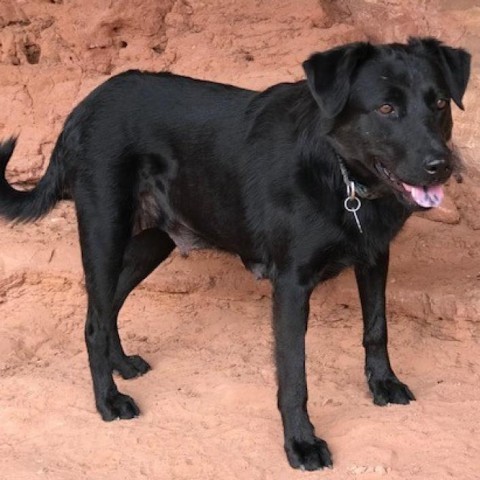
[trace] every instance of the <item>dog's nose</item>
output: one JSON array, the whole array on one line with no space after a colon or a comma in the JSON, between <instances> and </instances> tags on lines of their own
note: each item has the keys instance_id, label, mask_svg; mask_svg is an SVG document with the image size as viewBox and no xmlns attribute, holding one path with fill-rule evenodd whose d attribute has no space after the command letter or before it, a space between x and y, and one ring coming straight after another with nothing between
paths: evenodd
<instances>
[{"instance_id":1,"label":"dog's nose","mask_svg":"<svg viewBox=\"0 0 480 480\"><path fill-rule=\"evenodd\" d=\"M449 164L445 158L434 158L429 160L425 163L424 167L427 173L431 175L442 176L450 172L451 168Z\"/></svg>"}]
</instances>

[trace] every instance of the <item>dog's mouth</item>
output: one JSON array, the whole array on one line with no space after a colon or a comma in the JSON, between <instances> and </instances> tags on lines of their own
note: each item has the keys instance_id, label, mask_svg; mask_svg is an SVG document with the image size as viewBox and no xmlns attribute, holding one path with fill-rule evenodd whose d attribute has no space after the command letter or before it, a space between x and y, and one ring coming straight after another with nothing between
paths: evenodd
<instances>
[{"instance_id":1,"label":"dog's mouth","mask_svg":"<svg viewBox=\"0 0 480 480\"><path fill-rule=\"evenodd\" d=\"M381 163L377 162L375 166L381 177L397 191L410 203L412 203L424 208L434 208L440 205L444 196L443 185L435 185L431 186L421 185L414 186L403 182L391 172Z\"/></svg>"}]
</instances>

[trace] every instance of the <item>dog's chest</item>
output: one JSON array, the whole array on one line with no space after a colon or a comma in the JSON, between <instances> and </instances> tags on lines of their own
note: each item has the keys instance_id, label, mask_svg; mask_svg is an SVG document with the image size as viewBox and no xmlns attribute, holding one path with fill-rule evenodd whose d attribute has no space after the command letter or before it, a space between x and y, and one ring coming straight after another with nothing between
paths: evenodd
<instances>
[{"instance_id":1,"label":"dog's chest","mask_svg":"<svg viewBox=\"0 0 480 480\"><path fill-rule=\"evenodd\" d=\"M337 276L343 269L356 265L375 265L378 258L388 251L390 242L400 230L408 216L401 211L386 210L375 208L369 208L368 203L359 218L362 230L358 228L357 222L351 213L345 212L345 216L340 223L336 221L327 226L318 227L315 232L311 231L305 242L299 242L299 248L296 252L297 262L301 280L307 283L318 283Z\"/></svg>"},{"instance_id":2,"label":"dog's chest","mask_svg":"<svg viewBox=\"0 0 480 480\"><path fill-rule=\"evenodd\" d=\"M344 241L331 244L327 249L321 248L316 252L312 254L310 261L299 267L300 278L302 282L316 284L328 280L337 276L345 269L358 264L374 264L380 252L388 249L388 244L377 244L373 245L365 242L360 241L354 244L348 241Z\"/></svg>"}]
</instances>

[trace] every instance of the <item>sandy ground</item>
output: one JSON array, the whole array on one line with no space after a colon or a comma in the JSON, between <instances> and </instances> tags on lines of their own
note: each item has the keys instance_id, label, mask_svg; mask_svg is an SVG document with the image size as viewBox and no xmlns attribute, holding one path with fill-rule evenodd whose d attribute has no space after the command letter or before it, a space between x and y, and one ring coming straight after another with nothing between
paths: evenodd
<instances>
[{"instance_id":1,"label":"sandy ground","mask_svg":"<svg viewBox=\"0 0 480 480\"><path fill-rule=\"evenodd\" d=\"M0 225L0 477L8 480L199 479L334 479L471 480L480 478L480 236L478 156L480 115L480 68L476 56L464 113L455 112L457 142L468 166L463 185L450 184L447 207L434 221L414 216L394 244L388 290L391 359L398 376L414 390L418 400L409 406L376 407L372 404L363 373L360 311L351 271L318 288L314 294L308 341L309 410L318 434L328 441L334 457L335 469L307 474L289 469L283 450L281 423L277 409L270 320L270 288L266 282L256 282L235 258L213 252L197 252L186 259L174 254L131 295L120 316L121 332L127 352L141 354L154 368L144 377L129 381L117 380L121 390L136 399L143 414L133 421L102 422L95 411L83 335L86 300L84 293L74 211L65 201L43 220L31 225ZM20 143L9 171L9 178L17 184L30 184L41 176L62 123L72 106L98 83L125 68L169 69L180 73L257 88L303 77L299 64L312 51L352 40L401 41L409 34L431 34L480 54L480 7L477 2L361 0L316 1L256 0L154 0L106 2L99 0L0 0L0 136L21 131Z\"/></svg>"},{"instance_id":2,"label":"sandy ground","mask_svg":"<svg viewBox=\"0 0 480 480\"><path fill-rule=\"evenodd\" d=\"M335 470L308 474L290 470L283 454L281 424L277 411L270 322L270 290L267 282L256 282L235 258L214 252L196 253L186 259L176 254L131 295L121 315L121 332L127 351L143 355L154 367L146 376L130 381L118 380L121 390L136 398L143 414L133 421L102 422L95 411L83 338L85 303L73 209L64 203L43 221L31 226L4 227L0 241L3 274L0 310L0 365L2 393L0 400L0 464L4 479L137 479L286 479L306 476L328 479L373 479L382 476L394 479L477 479L480 466L480 375L479 338L480 239L463 225L449 226L413 217L394 245L389 291L391 357L399 377L410 385L418 400L410 406L377 407L372 404L364 378L360 314L352 275L348 273L320 287L314 295L308 341L308 370L310 390L310 413L319 434L328 440L334 456ZM444 257L454 248L458 249L455 265ZM448 231L442 243L437 242Z\"/></svg>"}]
</instances>

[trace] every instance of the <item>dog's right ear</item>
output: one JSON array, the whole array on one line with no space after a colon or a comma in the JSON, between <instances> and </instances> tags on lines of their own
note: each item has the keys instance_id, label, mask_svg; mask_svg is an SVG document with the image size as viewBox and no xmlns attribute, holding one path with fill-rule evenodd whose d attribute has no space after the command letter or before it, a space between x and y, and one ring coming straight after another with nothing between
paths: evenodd
<instances>
[{"instance_id":1,"label":"dog's right ear","mask_svg":"<svg viewBox=\"0 0 480 480\"><path fill-rule=\"evenodd\" d=\"M302 64L306 74L309 87L312 94L326 118L333 118L339 114L346 105L349 95L352 76L358 65L367 59L374 47L368 43L361 42L357 42L323 52L315 53Z\"/></svg>"},{"instance_id":2,"label":"dog's right ear","mask_svg":"<svg viewBox=\"0 0 480 480\"><path fill-rule=\"evenodd\" d=\"M453 100L460 109L464 110L462 99L466 89L470 75L471 63L471 54L462 48L453 48L446 45L434 38L429 37L423 38L416 38L414 37L409 39L409 46L417 50L422 49L431 55L437 62L441 69Z\"/></svg>"}]
</instances>

